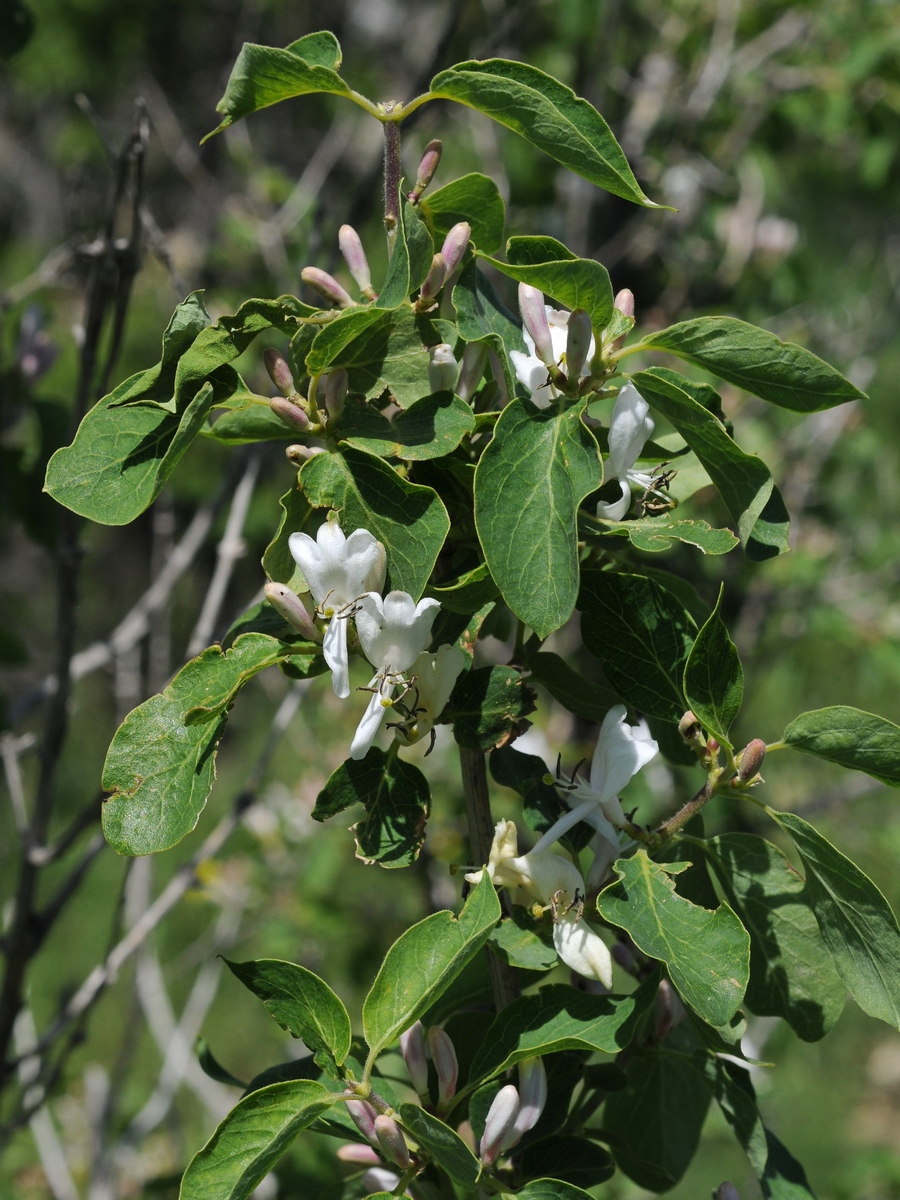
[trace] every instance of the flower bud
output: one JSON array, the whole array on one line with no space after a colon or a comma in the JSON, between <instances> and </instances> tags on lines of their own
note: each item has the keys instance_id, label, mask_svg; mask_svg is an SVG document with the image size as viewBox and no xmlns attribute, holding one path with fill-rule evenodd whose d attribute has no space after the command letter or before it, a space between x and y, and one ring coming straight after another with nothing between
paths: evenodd
<instances>
[{"instance_id":1,"label":"flower bud","mask_svg":"<svg viewBox=\"0 0 900 1200\"><path fill-rule=\"evenodd\" d=\"M501 1151L504 1141L514 1123L519 1107L519 1096L516 1087L510 1084L501 1088L495 1097L487 1114L484 1132L480 1144L480 1157L485 1165L492 1165Z\"/></svg>"},{"instance_id":2,"label":"flower bud","mask_svg":"<svg viewBox=\"0 0 900 1200\"><path fill-rule=\"evenodd\" d=\"M388 1192L392 1193L400 1181L400 1177L395 1173L385 1168L379 1167L373 1167L363 1175L361 1182L366 1194L378 1192Z\"/></svg>"},{"instance_id":3,"label":"flower bud","mask_svg":"<svg viewBox=\"0 0 900 1200\"><path fill-rule=\"evenodd\" d=\"M443 1108L455 1094L458 1077L458 1063L454 1046L448 1034L441 1027L433 1026L428 1031L428 1040L431 1057L437 1073L439 1094L438 1099L439 1107Z\"/></svg>"},{"instance_id":4,"label":"flower bud","mask_svg":"<svg viewBox=\"0 0 900 1200\"><path fill-rule=\"evenodd\" d=\"M415 204L422 193L428 186L437 170L442 154L442 141L435 139L428 143L419 164L417 171L415 187L408 197L411 203Z\"/></svg>"},{"instance_id":5,"label":"flower bud","mask_svg":"<svg viewBox=\"0 0 900 1200\"><path fill-rule=\"evenodd\" d=\"M518 289L518 302L525 329L533 340L537 357L549 367L556 365L549 325L545 306L543 293L530 285L520 283Z\"/></svg>"},{"instance_id":6,"label":"flower bud","mask_svg":"<svg viewBox=\"0 0 900 1200\"><path fill-rule=\"evenodd\" d=\"M467 403L471 401L476 392L483 377L488 358L488 348L484 342L470 342L466 344L461 361L458 379L455 386L455 393Z\"/></svg>"},{"instance_id":7,"label":"flower bud","mask_svg":"<svg viewBox=\"0 0 900 1200\"><path fill-rule=\"evenodd\" d=\"M283 583L270 582L265 585L265 596L274 609L309 641L320 643L323 636L317 628L310 614L298 596Z\"/></svg>"},{"instance_id":8,"label":"flower bud","mask_svg":"<svg viewBox=\"0 0 900 1200\"><path fill-rule=\"evenodd\" d=\"M434 392L454 389L458 374L458 365L452 352L452 348L449 344L443 343L432 348L428 371L430 389Z\"/></svg>"},{"instance_id":9,"label":"flower bud","mask_svg":"<svg viewBox=\"0 0 900 1200\"><path fill-rule=\"evenodd\" d=\"M402 1169L407 1168L410 1164L410 1153L401 1129L391 1117L383 1114L375 1116L374 1125L375 1135L384 1157L390 1162Z\"/></svg>"},{"instance_id":10,"label":"flower bud","mask_svg":"<svg viewBox=\"0 0 900 1200\"><path fill-rule=\"evenodd\" d=\"M466 222L459 222L450 229L445 238L440 252L446 264L446 272L447 278L454 272L461 262L467 248L471 235L471 226Z\"/></svg>"},{"instance_id":11,"label":"flower bud","mask_svg":"<svg viewBox=\"0 0 900 1200\"><path fill-rule=\"evenodd\" d=\"M292 444L285 448L286 458L296 465L301 466L310 458L318 454L325 452L322 447L311 447L300 444Z\"/></svg>"},{"instance_id":12,"label":"flower bud","mask_svg":"<svg viewBox=\"0 0 900 1200\"><path fill-rule=\"evenodd\" d=\"M435 254L428 272L420 288L420 293L417 303L416 308L431 305L441 288L448 273L446 262L441 254Z\"/></svg>"},{"instance_id":13,"label":"flower bud","mask_svg":"<svg viewBox=\"0 0 900 1200\"><path fill-rule=\"evenodd\" d=\"M698 719L692 711L688 710L683 716L679 722L678 729L680 734L685 741L689 743L694 742L700 733L701 729Z\"/></svg>"},{"instance_id":14,"label":"flower bud","mask_svg":"<svg viewBox=\"0 0 900 1200\"><path fill-rule=\"evenodd\" d=\"M720 743L715 737L709 736L706 743L707 751L710 756L714 757L718 755L720 748Z\"/></svg>"},{"instance_id":15,"label":"flower bud","mask_svg":"<svg viewBox=\"0 0 900 1200\"><path fill-rule=\"evenodd\" d=\"M415 1091L421 1096L425 1095L428 1090L428 1072L422 1023L417 1020L414 1025L404 1032L399 1039L401 1052Z\"/></svg>"},{"instance_id":16,"label":"flower bud","mask_svg":"<svg viewBox=\"0 0 900 1200\"><path fill-rule=\"evenodd\" d=\"M270 409L287 425L297 432L302 433L308 432L310 424L307 414L297 405L282 397L273 397L269 402Z\"/></svg>"},{"instance_id":17,"label":"flower bud","mask_svg":"<svg viewBox=\"0 0 900 1200\"><path fill-rule=\"evenodd\" d=\"M664 1039L670 1031L685 1018L686 1014L683 1004L669 979L661 979L655 1002L655 1035L660 1041Z\"/></svg>"},{"instance_id":18,"label":"flower bud","mask_svg":"<svg viewBox=\"0 0 900 1200\"><path fill-rule=\"evenodd\" d=\"M614 308L628 317L633 318L635 307L635 300L633 292L630 289L626 288L619 291L616 295L614 301Z\"/></svg>"},{"instance_id":19,"label":"flower bud","mask_svg":"<svg viewBox=\"0 0 900 1200\"><path fill-rule=\"evenodd\" d=\"M587 312L577 308L570 314L567 327L566 366L566 374L569 381L578 381L589 354L593 332L590 318Z\"/></svg>"},{"instance_id":20,"label":"flower bud","mask_svg":"<svg viewBox=\"0 0 900 1200\"><path fill-rule=\"evenodd\" d=\"M370 297L375 294L372 286L369 266L363 245L356 230L348 224L343 224L339 231L339 246L351 274L364 296Z\"/></svg>"},{"instance_id":21,"label":"flower bud","mask_svg":"<svg viewBox=\"0 0 900 1200\"><path fill-rule=\"evenodd\" d=\"M342 413L349 386L348 374L346 370L342 368L327 374L324 401L329 421L336 421Z\"/></svg>"},{"instance_id":22,"label":"flower bud","mask_svg":"<svg viewBox=\"0 0 900 1200\"><path fill-rule=\"evenodd\" d=\"M341 308L354 307L354 301L336 279L327 272L315 266L306 266L301 272L301 279L327 301Z\"/></svg>"},{"instance_id":23,"label":"flower bud","mask_svg":"<svg viewBox=\"0 0 900 1200\"><path fill-rule=\"evenodd\" d=\"M759 773L766 754L766 743L761 739L756 738L750 741L741 754L738 776L741 782L748 783Z\"/></svg>"},{"instance_id":24,"label":"flower bud","mask_svg":"<svg viewBox=\"0 0 900 1200\"><path fill-rule=\"evenodd\" d=\"M740 1195L734 1185L727 1181L723 1181L716 1190L715 1196L715 1200L741 1200Z\"/></svg>"},{"instance_id":25,"label":"flower bud","mask_svg":"<svg viewBox=\"0 0 900 1200\"><path fill-rule=\"evenodd\" d=\"M345 1101L348 1114L363 1136L371 1145L377 1148L379 1144L375 1127L375 1121L378 1114L372 1105L366 1101L357 1099L349 1099Z\"/></svg>"},{"instance_id":26,"label":"flower bud","mask_svg":"<svg viewBox=\"0 0 900 1200\"><path fill-rule=\"evenodd\" d=\"M378 1154L373 1147L357 1143L350 1143L339 1146L336 1155L339 1161L361 1165L372 1166L380 1165L382 1161Z\"/></svg>"},{"instance_id":27,"label":"flower bud","mask_svg":"<svg viewBox=\"0 0 900 1200\"><path fill-rule=\"evenodd\" d=\"M505 1151L517 1145L523 1135L536 1125L545 1107L547 1098L547 1080L545 1067L540 1057L522 1060L519 1065L519 1108L510 1131L504 1140L502 1148Z\"/></svg>"},{"instance_id":28,"label":"flower bud","mask_svg":"<svg viewBox=\"0 0 900 1200\"><path fill-rule=\"evenodd\" d=\"M270 379L284 397L288 397L295 393L295 387L291 371L285 359L273 348L266 348L263 353L263 362Z\"/></svg>"}]
</instances>

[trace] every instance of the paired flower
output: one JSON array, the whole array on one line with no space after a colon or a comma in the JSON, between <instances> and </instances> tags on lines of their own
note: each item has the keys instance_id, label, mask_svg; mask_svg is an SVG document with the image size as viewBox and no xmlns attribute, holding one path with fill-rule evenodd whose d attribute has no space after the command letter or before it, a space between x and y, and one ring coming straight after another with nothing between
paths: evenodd
<instances>
[{"instance_id":1,"label":"paired flower","mask_svg":"<svg viewBox=\"0 0 900 1200\"><path fill-rule=\"evenodd\" d=\"M544 1109L547 1098L547 1082L546 1073L541 1057L522 1060L519 1064L519 1088L509 1083L499 1090L489 1109L479 1147L480 1156L484 1165L491 1166L501 1154L515 1147L524 1135L536 1125Z\"/></svg>"},{"instance_id":2,"label":"paired flower","mask_svg":"<svg viewBox=\"0 0 900 1200\"><path fill-rule=\"evenodd\" d=\"M624 517L631 505L630 483L645 489L652 486L652 475L634 470L634 464L640 456L655 427L647 403L634 386L628 383L619 391L611 418L609 433L609 456L607 462L607 474L619 481L620 497L614 501L597 503L597 516L604 520L619 521Z\"/></svg>"},{"instance_id":3,"label":"paired flower","mask_svg":"<svg viewBox=\"0 0 900 1200\"><path fill-rule=\"evenodd\" d=\"M588 377L595 350L595 341L592 335L586 339L580 317L570 326L570 321L574 314L555 309L543 303L543 295L536 289L525 284L519 284L519 304L524 326L523 336L528 352L510 351L509 355L518 379L531 391L531 400L539 408L545 408L561 393L550 381L548 369L561 365L566 369L568 354L572 354L572 364L577 370L567 370L568 375L575 374L579 380Z\"/></svg>"}]
</instances>

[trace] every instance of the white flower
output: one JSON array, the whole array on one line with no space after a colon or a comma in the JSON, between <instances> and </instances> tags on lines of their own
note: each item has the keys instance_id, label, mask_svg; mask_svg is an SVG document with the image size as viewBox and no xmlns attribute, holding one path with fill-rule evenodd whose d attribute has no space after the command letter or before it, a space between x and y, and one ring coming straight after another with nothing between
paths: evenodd
<instances>
[{"instance_id":1,"label":"white flower","mask_svg":"<svg viewBox=\"0 0 900 1200\"><path fill-rule=\"evenodd\" d=\"M513 364L517 377L531 392L531 400L538 408L545 408L561 393L549 382L547 366L537 354L534 340L527 327L523 329L523 339L528 349L528 354L517 351L510 351L509 356ZM548 322L554 362L564 367L567 347L569 312L554 309L546 304L544 308ZM592 337L586 361L579 374L579 379L586 378L590 373L590 365L595 352L595 342Z\"/></svg>"},{"instance_id":2,"label":"white flower","mask_svg":"<svg viewBox=\"0 0 900 1200\"><path fill-rule=\"evenodd\" d=\"M629 383L620 390L612 413L609 434L609 454L607 462L607 473L618 480L621 494L618 500L610 502L599 502L597 506L597 516L604 520L619 521L625 516L631 504L630 484L634 483L642 488L652 487L651 475L633 470L635 463L654 430L654 422L649 413L649 406L634 386Z\"/></svg>"},{"instance_id":3,"label":"white flower","mask_svg":"<svg viewBox=\"0 0 900 1200\"><path fill-rule=\"evenodd\" d=\"M370 748L388 708L392 707L394 688L404 683L403 674L414 664L430 635L432 625L440 605L438 600L427 598L416 604L407 592L393 591L383 598L377 592L371 591L360 597L356 609L356 626L362 651L376 672L369 685L372 697L351 744L351 759L363 759Z\"/></svg>"},{"instance_id":4,"label":"white flower","mask_svg":"<svg viewBox=\"0 0 900 1200\"><path fill-rule=\"evenodd\" d=\"M316 604L319 615L329 621L324 637L323 654L333 673L334 691L339 698L346 698L350 694L347 640L347 623L361 594L383 587L386 567L385 548L368 530L358 529L346 538L336 521L328 520L320 526L315 541L305 533L292 533L289 539L290 552L301 570Z\"/></svg>"},{"instance_id":5,"label":"white flower","mask_svg":"<svg viewBox=\"0 0 900 1200\"><path fill-rule=\"evenodd\" d=\"M602 939L582 919L585 885L578 868L568 859L547 849L518 856L516 825L511 821L501 821L497 823L486 871L495 885L521 890L529 897L551 907L554 916L553 941L560 958L572 969L587 978L598 980L608 988L612 987L612 966L609 951ZM477 871L466 875L468 882L478 883L484 871Z\"/></svg>"},{"instance_id":6,"label":"white flower","mask_svg":"<svg viewBox=\"0 0 900 1200\"><path fill-rule=\"evenodd\" d=\"M458 677L466 665L466 658L463 652L456 646L446 644L439 647L435 654L424 650L413 663L412 672L415 682L412 686L413 703L406 703L407 716L404 721L392 723L397 738L405 744L412 745L431 733L435 723L446 705Z\"/></svg>"}]
</instances>

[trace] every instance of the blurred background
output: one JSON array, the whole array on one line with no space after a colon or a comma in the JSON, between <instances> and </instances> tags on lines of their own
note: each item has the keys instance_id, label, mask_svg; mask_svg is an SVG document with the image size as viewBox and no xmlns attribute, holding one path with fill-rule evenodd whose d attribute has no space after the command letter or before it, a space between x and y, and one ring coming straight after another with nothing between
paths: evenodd
<instances>
[{"instance_id":1,"label":"blurred background","mask_svg":"<svg viewBox=\"0 0 900 1200\"><path fill-rule=\"evenodd\" d=\"M181 1170L240 1092L203 1074L195 1053L199 1033L231 1074L243 1080L298 1051L217 958L286 957L322 973L356 1015L383 951L410 922L458 897L447 867L467 855L453 739L440 738L428 771L435 799L426 852L413 870L390 872L355 861L345 819L317 826L309 816L321 784L346 755L350 720L321 681L295 685L275 671L256 678L237 703L219 757L219 781L199 829L168 855L129 864L103 845L97 821L101 762L118 721L255 600L263 581L259 563L294 473L278 445L230 448L199 438L154 508L126 529L92 526L83 530L70 722L48 774L40 752L54 708L56 554L68 535L40 488L48 455L69 441L72 407L157 361L162 330L179 299L201 287L213 319L250 297L296 292L304 264L338 270L337 228L348 220L362 232L378 279L384 254L380 220L380 128L364 113L331 97L305 97L254 116L200 147L243 41L283 45L327 24L344 46L343 76L373 99L411 99L439 69L466 58L519 57L561 78L605 114L647 192L678 212L645 212L591 187L477 114L441 103L421 108L403 133L407 176L431 137L446 142L437 186L473 169L494 177L508 205L508 233L548 233L609 267L614 287L634 290L639 330L714 311L754 321L823 355L871 395L869 401L802 418L725 387L725 405L743 445L770 463L793 518L792 554L760 565L677 550L652 560L692 581L708 602L726 582L726 615L744 661L748 693L737 736L775 739L798 711L844 702L900 721L900 440L898 302L900 277L900 21L890 0L454 0L333 0L326 8L300 0L2 0L0 23L0 658L4 783L0 789L0 896L6 925L20 874L21 834L36 789L45 788L54 808L34 889L44 915L14 1034L15 1063L0 1108L0 1194L30 1200L176 1195ZM821 1200L900 1198L900 1036L850 1006L825 1041L805 1046L775 1022L752 1020L748 1052L775 1065L754 1073L766 1120L802 1161ZM785 753L765 764L767 802L813 817L900 907L900 818L893 793L870 779ZM699 1156L672 1198L702 1197L728 1177L748 1200L760 1195L723 1119L711 1111ZM260 1195L347 1197L331 1140L305 1136ZM595 734L543 697L529 749L578 756ZM692 782L660 764L629 795L647 816L669 811ZM98 343L98 276L113 247L117 266ZM133 185L142 167L136 237L129 195L110 208L124 162ZM632 1200L644 1194L619 1175L597 1194ZM258 343L237 366L264 391ZM745 811L719 812L710 821L757 829ZM697 510L722 525L714 498L701 493ZM515 813L514 797L498 794L498 816Z\"/></svg>"}]
</instances>

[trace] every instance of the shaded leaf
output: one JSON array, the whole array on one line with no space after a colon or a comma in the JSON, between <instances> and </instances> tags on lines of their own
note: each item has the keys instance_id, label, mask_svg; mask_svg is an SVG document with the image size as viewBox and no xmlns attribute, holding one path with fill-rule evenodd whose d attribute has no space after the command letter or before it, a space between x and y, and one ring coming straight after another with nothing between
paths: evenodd
<instances>
[{"instance_id":1,"label":"shaded leaf","mask_svg":"<svg viewBox=\"0 0 900 1200\"><path fill-rule=\"evenodd\" d=\"M607 687L587 680L558 655L547 651L541 651L530 656L528 662L532 680L546 688L550 695L569 711L587 720L601 723L609 709L619 702L619 697Z\"/></svg>"},{"instance_id":2,"label":"shaded leaf","mask_svg":"<svg viewBox=\"0 0 900 1200\"><path fill-rule=\"evenodd\" d=\"M338 436L352 446L386 458L394 457L410 461L437 458L450 453L475 426L475 419L470 406L451 393L444 391L426 396L389 419L372 404L359 397L348 398L340 419Z\"/></svg>"},{"instance_id":3,"label":"shaded leaf","mask_svg":"<svg viewBox=\"0 0 900 1200\"><path fill-rule=\"evenodd\" d=\"M527 728L525 717L535 709L534 692L522 681L521 672L511 667L495 666L474 669L459 678L449 699L445 713L445 720L452 723L457 744L473 749L487 750L504 745Z\"/></svg>"},{"instance_id":4,"label":"shaded leaf","mask_svg":"<svg viewBox=\"0 0 900 1200\"><path fill-rule=\"evenodd\" d=\"M722 745L732 746L727 734L740 709L743 697L743 670L738 653L719 614L724 589L720 589L715 609L699 632L688 657L684 672L684 693L690 707L706 731L713 734Z\"/></svg>"},{"instance_id":5,"label":"shaded leaf","mask_svg":"<svg viewBox=\"0 0 900 1200\"><path fill-rule=\"evenodd\" d=\"M703 519L675 519L663 516L622 522L602 522L603 532L627 536L637 549L646 552L660 552L671 549L674 542L679 541L694 545L704 554L717 555L729 553L740 541L729 529L712 527Z\"/></svg>"},{"instance_id":6,"label":"shaded leaf","mask_svg":"<svg viewBox=\"0 0 900 1200\"><path fill-rule=\"evenodd\" d=\"M421 285L431 265L434 253L434 247L430 233L412 205L406 199L399 205L397 231L384 282L373 307L380 309L395 309L404 304L411 293Z\"/></svg>"},{"instance_id":7,"label":"shaded leaf","mask_svg":"<svg viewBox=\"0 0 900 1200\"><path fill-rule=\"evenodd\" d=\"M516 380L508 355L511 350L526 352L521 323L505 306L490 281L477 267L474 258L461 272L452 293L452 302L456 311L459 336L468 342L485 342L499 357L510 397L515 394Z\"/></svg>"},{"instance_id":8,"label":"shaded leaf","mask_svg":"<svg viewBox=\"0 0 900 1200\"><path fill-rule=\"evenodd\" d=\"M471 240L482 252L495 253L502 243L506 215L504 202L494 180L480 173L472 173L463 176L421 198L418 207L433 234L442 238L457 223L467 221L471 228Z\"/></svg>"},{"instance_id":9,"label":"shaded leaf","mask_svg":"<svg viewBox=\"0 0 900 1200\"><path fill-rule=\"evenodd\" d=\"M541 939L535 931L535 921L522 907L515 907L511 918L504 918L490 935L489 944L499 958L510 966L527 970L544 971L558 964L556 949Z\"/></svg>"},{"instance_id":10,"label":"shaded leaf","mask_svg":"<svg viewBox=\"0 0 900 1200\"><path fill-rule=\"evenodd\" d=\"M611 1178L615 1171L615 1163L607 1150L583 1137L571 1135L556 1135L531 1143L521 1152L519 1170L526 1175L544 1175L579 1188L591 1188ZM544 1195L566 1197L566 1192L545 1191Z\"/></svg>"},{"instance_id":11,"label":"shaded leaf","mask_svg":"<svg viewBox=\"0 0 900 1200\"><path fill-rule=\"evenodd\" d=\"M398 1110L401 1121L412 1134L418 1144L425 1149L457 1185L472 1193L481 1171L481 1164L466 1144L456 1132L436 1117L415 1104L406 1103L400 1105Z\"/></svg>"},{"instance_id":12,"label":"shaded leaf","mask_svg":"<svg viewBox=\"0 0 900 1200\"><path fill-rule=\"evenodd\" d=\"M492 752L489 760L492 777L499 784L512 789L523 797L522 816L529 828L539 834L544 832L567 810L555 787L545 781L547 766L541 758L521 752L514 747L507 745ZM592 827L580 821L568 834L563 842L577 852L586 846L595 832Z\"/></svg>"},{"instance_id":13,"label":"shaded leaf","mask_svg":"<svg viewBox=\"0 0 900 1200\"><path fill-rule=\"evenodd\" d=\"M482 608L498 595L498 590L485 563L478 566L467 572L451 583L438 587L432 586L427 590L427 594L439 600L444 610L467 617Z\"/></svg>"}]
</instances>

